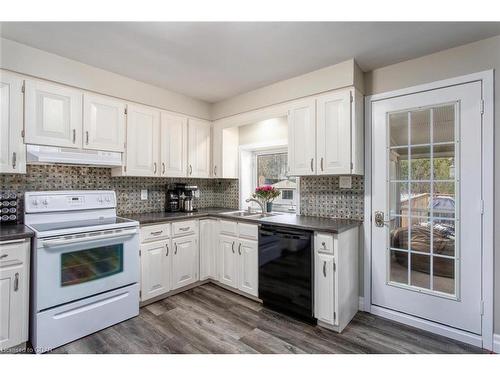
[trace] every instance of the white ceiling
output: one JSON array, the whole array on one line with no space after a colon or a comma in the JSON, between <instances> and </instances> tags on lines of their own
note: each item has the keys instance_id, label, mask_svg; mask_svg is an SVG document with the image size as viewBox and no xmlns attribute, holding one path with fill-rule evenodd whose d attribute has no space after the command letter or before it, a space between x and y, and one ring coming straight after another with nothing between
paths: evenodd
<instances>
[{"instance_id":1,"label":"white ceiling","mask_svg":"<svg viewBox=\"0 0 500 375\"><path fill-rule=\"evenodd\" d=\"M93 22L75 23L38 22L32 23L22 22L0 23L0 33L3 37L135 79L210 102L214 102L285 79L354 58L365 72L376 68L500 34L500 23L457 23L331 22L282 22L260 23L213 22L209 23L183 22L111 22L97 23Z\"/></svg>"}]
</instances>

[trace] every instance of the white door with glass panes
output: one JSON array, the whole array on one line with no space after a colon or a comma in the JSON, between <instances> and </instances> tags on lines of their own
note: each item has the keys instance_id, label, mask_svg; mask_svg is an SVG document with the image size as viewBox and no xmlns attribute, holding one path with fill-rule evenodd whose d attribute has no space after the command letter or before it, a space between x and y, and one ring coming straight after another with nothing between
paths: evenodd
<instances>
[{"instance_id":1,"label":"white door with glass panes","mask_svg":"<svg viewBox=\"0 0 500 375\"><path fill-rule=\"evenodd\" d=\"M481 240L482 223L481 160L481 82L474 82L377 101L372 104L372 192L372 304L461 330L481 334L481 259L482 255Z\"/></svg>"},{"instance_id":2,"label":"white door with glass panes","mask_svg":"<svg viewBox=\"0 0 500 375\"><path fill-rule=\"evenodd\" d=\"M73 88L37 81L26 80L25 85L25 142L31 144L77 148L82 148L82 92Z\"/></svg>"},{"instance_id":3,"label":"white door with glass panes","mask_svg":"<svg viewBox=\"0 0 500 375\"><path fill-rule=\"evenodd\" d=\"M84 93L83 128L83 148L103 151L122 152L125 150L125 103L115 99L99 95Z\"/></svg>"}]
</instances>

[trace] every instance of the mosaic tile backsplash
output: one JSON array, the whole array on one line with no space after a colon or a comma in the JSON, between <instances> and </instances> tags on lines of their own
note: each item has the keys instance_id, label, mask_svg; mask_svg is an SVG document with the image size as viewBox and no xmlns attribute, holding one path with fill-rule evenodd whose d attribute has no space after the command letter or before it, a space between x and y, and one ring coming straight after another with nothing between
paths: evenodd
<instances>
[{"instance_id":1,"label":"mosaic tile backsplash","mask_svg":"<svg viewBox=\"0 0 500 375\"><path fill-rule=\"evenodd\" d=\"M308 176L300 178L300 210L302 215L309 216L330 217L350 219L363 220L364 200L364 180L363 176L352 176L352 189L339 189L339 176Z\"/></svg>"},{"instance_id":2,"label":"mosaic tile backsplash","mask_svg":"<svg viewBox=\"0 0 500 375\"><path fill-rule=\"evenodd\" d=\"M111 169L105 168L67 166L52 165L27 165L27 175L4 174L0 176L0 191L15 192L22 198L25 191L60 190L114 190L117 195L117 210L119 215L124 215L132 213L142 213L163 211L165 207L165 195L166 185L178 182L199 186L200 191L200 198L196 198L197 207L201 208L208 207L221 207L238 208L239 185L237 180L173 178L133 177L111 177ZM148 200L140 200L140 189L148 189Z\"/></svg>"},{"instance_id":3,"label":"mosaic tile backsplash","mask_svg":"<svg viewBox=\"0 0 500 375\"><path fill-rule=\"evenodd\" d=\"M163 211L165 206L165 186L180 182L196 185L200 188L200 198L196 199L198 208L211 207L225 207L237 209L239 200L239 187L238 180L230 179L199 179L177 178L129 177L111 177L111 170L106 168L83 167L50 165L27 165L27 175L4 174L0 175L0 191L14 192L19 195L21 203L25 191L58 190L113 190L117 193L118 215L124 215L135 213L142 213ZM309 176L300 178L300 198L301 214L307 216L333 217L363 220L364 181L362 176L352 176L352 189L340 189L338 176ZM143 202L140 198L140 189L148 189L148 199ZM20 211L24 210L21 205Z\"/></svg>"}]
</instances>

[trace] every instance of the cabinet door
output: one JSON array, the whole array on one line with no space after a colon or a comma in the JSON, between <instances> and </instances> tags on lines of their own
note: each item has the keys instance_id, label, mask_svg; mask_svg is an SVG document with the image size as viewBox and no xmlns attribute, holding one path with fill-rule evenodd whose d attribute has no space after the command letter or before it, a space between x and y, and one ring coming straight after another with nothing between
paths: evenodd
<instances>
[{"instance_id":1,"label":"cabinet door","mask_svg":"<svg viewBox=\"0 0 500 375\"><path fill-rule=\"evenodd\" d=\"M200 220L200 280L204 280L209 278L216 279L217 275L216 266L217 263L216 258L216 243L215 239L216 235L216 230L217 220Z\"/></svg>"},{"instance_id":2,"label":"cabinet door","mask_svg":"<svg viewBox=\"0 0 500 375\"><path fill-rule=\"evenodd\" d=\"M324 322L331 324L335 324L336 315L334 306L335 296L335 289L334 285L335 281L334 272L334 258L333 256L316 252L315 257L315 317Z\"/></svg>"},{"instance_id":3,"label":"cabinet door","mask_svg":"<svg viewBox=\"0 0 500 375\"><path fill-rule=\"evenodd\" d=\"M82 92L75 89L65 87L36 81L26 81L25 88L25 142L31 144L77 148L82 148Z\"/></svg>"},{"instance_id":4,"label":"cabinet door","mask_svg":"<svg viewBox=\"0 0 500 375\"><path fill-rule=\"evenodd\" d=\"M0 269L0 350L20 344L27 341L27 329L23 326L27 326L27 315L24 310L28 308L25 302L28 291L23 285L26 274L23 265L15 267L11 267L4 269Z\"/></svg>"},{"instance_id":5,"label":"cabinet door","mask_svg":"<svg viewBox=\"0 0 500 375\"><path fill-rule=\"evenodd\" d=\"M172 289L176 289L193 283L199 280L198 276L199 262L199 255L198 242L196 236L189 236L176 239L173 240L172 280Z\"/></svg>"},{"instance_id":6,"label":"cabinet door","mask_svg":"<svg viewBox=\"0 0 500 375\"><path fill-rule=\"evenodd\" d=\"M163 240L141 245L141 301L145 301L149 299L165 293L171 289L170 285L171 279L171 265L172 253L170 240Z\"/></svg>"},{"instance_id":7,"label":"cabinet door","mask_svg":"<svg viewBox=\"0 0 500 375\"><path fill-rule=\"evenodd\" d=\"M206 178L210 177L210 167L211 163L210 146L210 136L211 130L209 122L195 119L189 119L188 124L188 168L187 172L189 177L197 177Z\"/></svg>"},{"instance_id":8,"label":"cabinet door","mask_svg":"<svg viewBox=\"0 0 500 375\"><path fill-rule=\"evenodd\" d=\"M236 250L238 243L237 238L221 235L219 237L219 245L218 260L219 264L218 271L219 281L231 287L238 288L238 257Z\"/></svg>"},{"instance_id":9,"label":"cabinet door","mask_svg":"<svg viewBox=\"0 0 500 375\"><path fill-rule=\"evenodd\" d=\"M242 240L240 238L238 246L239 267L238 284L238 289L256 297L258 296L258 241Z\"/></svg>"},{"instance_id":10,"label":"cabinet door","mask_svg":"<svg viewBox=\"0 0 500 375\"><path fill-rule=\"evenodd\" d=\"M125 148L125 103L115 99L84 93L83 136L84 136L83 147L89 149L108 151L123 152Z\"/></svg>"},{"instance_id":11,"label":"cabinet door","mask_svg":"<svg viewBox=\"0 0 500 375\"><path fill-rule=\"evenodd\" d=\"M127 139L126 162L126 169L125 174L129 176L159 176L159 125L160 111L151 108L133 105L128 105L127 112Z\"/></svg>"},{"instance_id":12,"label":"cabinet door","mask_svg":"<svg viewBox=\"0 0 500 375\"><path fill-rule=\"evenodd\" d=\"M315 118L316 114L315 105L315 100L311 99L294 103L288 114L288 131L289 137L288 152L290 175L312 175L316 174L316 129Z\"/></svg>"},{"instance_id":13,"label":"cabinet door","mask_svg":"<svg viewBox=\"0 0 500 375\"><path fill-rule=\"evenodd\" d=\"M343 90L322 96L317 99L317 142L318 174L351 174L351 90Z\"/></svg>"},{"instance_id":14,"label":"cabinet door","mask_svg":"<svg viewBox=\"0 0 500 375\"><path fill-rule=\"evenodd\" d=\"M238 178L239 166L239 127L222 128L214 126L212 130L212 165L211 176L215 178Z\"/></svg>"},{"instance_id":15,"label":"cabinet door","mask_svg":"<svg viewBox=\"0 0 500 375\"><path fill-rule=\"evenodd\" d=\"M0 75L0 173L26 173L26 153L22 138L23 122L23 97L22 90L23 80L11 74L2 71Z\"/></svg>"},{"instance_id":16,"label":"cabinet door","mask_svg":"<svg viewBox=\"0 0 500 375\"><path fill-rule=\"evenodd\" d=\"M165 112L161 112L161 133L160 137L161 167L161 175L171 177L185 177L187 173L187 118Z\"/></svg>"}]
</instances>

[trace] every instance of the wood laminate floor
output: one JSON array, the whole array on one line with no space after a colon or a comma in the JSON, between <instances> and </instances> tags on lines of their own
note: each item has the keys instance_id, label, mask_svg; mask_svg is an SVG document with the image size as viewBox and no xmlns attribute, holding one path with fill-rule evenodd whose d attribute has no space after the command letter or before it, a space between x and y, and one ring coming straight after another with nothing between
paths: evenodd
<instances>
[{"instance_id":1,"label":"wood laminate floor","mask_svg":"<svg viewBox=\"0 0 500 375\"><path fill-rule=\"evenodd\" d=\"M139 316L98 332L54 350L53 353L288 353L482 353L481 349L365 313L359 312L345 330L340 335L320 327L308 325L263 307L258 303L211 284L205 284L142 308Z\"/></svg>"}]
</instances>

